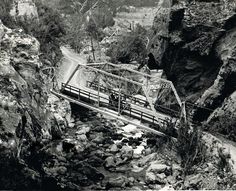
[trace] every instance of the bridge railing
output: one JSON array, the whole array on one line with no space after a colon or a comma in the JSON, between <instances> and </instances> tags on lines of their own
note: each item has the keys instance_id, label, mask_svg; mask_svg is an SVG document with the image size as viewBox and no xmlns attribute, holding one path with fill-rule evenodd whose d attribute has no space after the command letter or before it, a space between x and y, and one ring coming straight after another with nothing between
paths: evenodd
<instances>
[{"instance_id":1,"label":"bridge railing","mask_svg":"<svg viewBox=\"0 0 236 191\"><path fill-rule=\"evenodd\" d=\"M118 95L119 93L120 92L113 89L106 87L102 85L98 85L98 83L97 82L93 82L87 81L87 87L89 87L95 90L100 90L100 92L107 93L113 93ZM148 102L142 99L138 98L135 97L122 92L121 91L122 96L127 98L131 100L131 102L138 103L143 105L147 105L148 107L149 103Z\"/></svg>"},{"instance_id":2,"label":"bridge railing","mask_svg":"<svg viewBox=\"0 0 236 191\"><path fill-rule=\"evenodd\" d=\"M67 94L69 93L73 98L85 98L86 100L85 102L89 101L90 102L98 102L100 107L106 107L113 110L117 110L117 107L110 105L109 98L102 96L98 96L98 95L82 89L69 85L64 86L66 85L63 82L62 85L62 93ZM160 118L156 119L157 118L153 115L149 114L137 109L131 108L133 107L129 107L126 109L122 110L121 114L123 114L137 118L144 122L148 122L150 123L164 126L168 120ZM106 101L101 101L104 100Z\"/></svg>"},{"instance_id":3,"label":"bridge railing","mask_svg":"<svg viewBox=\"0 0 236 191\"><path fill-rule=\"evenodd\" d=\"M112 93L118 95L119 95L119 91L117 91L113 89L106 87L100 84L99 86L97 82L93 82L87 81L86 83L87 87L91 88L97 91L99 90L100 92L105 93ZM135 97L131 95L121 92L122 97L128 98L132 104L134 104L140 106L140 105L151 110L151 108L149 102L145 100L138 98ZM173 109L169 108L159 104L156 104L157 107L159 112L164 113L162 114L167 114L175 117L179 117L180 111L177 111Z\"/></svg>"}]
</instances>

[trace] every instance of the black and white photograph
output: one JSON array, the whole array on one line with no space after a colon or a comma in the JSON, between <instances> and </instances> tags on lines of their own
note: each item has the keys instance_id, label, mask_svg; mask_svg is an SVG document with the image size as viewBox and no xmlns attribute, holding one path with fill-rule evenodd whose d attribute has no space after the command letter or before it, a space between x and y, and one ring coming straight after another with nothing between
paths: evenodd
<instances>
[{"instance_id":1,"label":"black and white photograph","mask_svg":"<svg viewBox=\"0 0 236 191\"><path fill-rule=\"evenodd\" d=\"M164 191L187 190L236 190L236 0L0 0L0 190L49 191Z\"/></svg>"}]
</instances>

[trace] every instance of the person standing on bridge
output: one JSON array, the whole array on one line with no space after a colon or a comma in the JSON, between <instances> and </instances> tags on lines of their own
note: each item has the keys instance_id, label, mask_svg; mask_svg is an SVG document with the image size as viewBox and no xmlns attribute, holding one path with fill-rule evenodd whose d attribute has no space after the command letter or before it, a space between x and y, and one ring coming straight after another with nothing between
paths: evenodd
<instances>
[{"instance_id":1,"label":"person standing on bridge","mask_svg":"<svg viewBox=\"0 0 236 191\"><path fill-rule=\"evenodd\" d=\"M113 107L111 108L115 107L115 103L116 97L114 94L115 93L111 93L109 97L109 106Z\"/></svg>"}]
</instances>

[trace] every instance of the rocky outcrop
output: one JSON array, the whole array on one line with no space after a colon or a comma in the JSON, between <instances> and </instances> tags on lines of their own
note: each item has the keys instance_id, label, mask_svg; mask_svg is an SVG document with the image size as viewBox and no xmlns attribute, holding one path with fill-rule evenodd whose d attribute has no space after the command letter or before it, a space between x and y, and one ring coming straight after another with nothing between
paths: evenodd
<instances>
[{"instance_id":1,"label":"rocky outcrop","mask_svg":"<svg viewBox=\"0 0 236 191\"><path fill-rule=\"evenodd\" d=\"M159 12L158 12L153 27L154 32L150 50L161 61L161 65L166 73L168 78L173 81L178 92L182 99L192 102L196 102L200 106L196 111L194 115L195 119L202 121L207 119L214 110L219 107L223 108L227 110L227 104L233 103L231 94L236 90L235 85L235 60L236 22L236 2L231 0L207 1L191 1L179 0L173 1L170 7L166 9L160 3L158 9L164 11L171 12L161 19ZM168 29L164 36L160 34L167 26ZM215 111L214 116L218 115L219 112ZM211 115L211 120L216 118ZM208 109L200 108L201 107L209 108ZM232 108L230 113L233 113Z\"/></svg>"},{"instance_id":2,"label":"rocky outcrop","mask_svg":"<svg viewBox=\"0 0 236 191\"><path fill-rule=\"evenodd\" d=\"M0 18L7 27L12 28L22 28L26 33L34 36L40 43L40 59L43 64L50 66L57 66L62 57L62 54L60 50L60 42L61 42L60 38L65 34L65 30L63 22L60 14L54 9L47 6L45 2L41 1L25 0L11 0L2 3L3 8L4 12L0 16Z\"/></svg>"},{"instance_id":3,"label":"rocky outcrop","mask_svg":"<svg viewBox=\"0 0 236 191\"><path fill-rule=\"evenodd\" d=\"M152 29L153 35L151 41L151 43L149 43L149 48L152 54L156 56L155 57L159 63L160 63L164 53L166 50L168 44L169 30L168 30L172 4L171 0L160 0L158 4L158 9L156 15L154 19L153 26L153 31Z\"/></svg>"},{"instance_id":4,"label":"rocky outcrop","mask_svg":"<svg viewBox=\"0 0 236 191\"><path fill-rule=\"evenodd\" d=\"M218 43L216 47L216 51L218 56L221 60L223 64L216 79L211 87L206 91L204 93L200 99L198 100L198 104L204 107L207 107L213 110L217 109L209 118L208 122L213 121L217 121L217 118L222 117L228 118L230 121L235 115L235 104L236 82L236 27L225 34ZM196 117L201 120L204 120L206 116L206 110L202 109L198 109L195 114ZM227 116L225 115L227 112Z\"/></svg>"},{"instance_id":5,"label":"rocky outcrop","mask_svg":"<svg viewBox=\"0 0 236 191\"><path fill-rule=\"evenodd\" d=\"M230 95L229 98L226 99L221 106L222 107L217 108L210 116L207 121L209 125L210 124L217 122L218 123L220 119L224 118L225 121L228 121L228 124L232 126L232 128L234 128L233 125L234 126L236 122L235 121L236 117L235 112L236 114L236 91ZM222 128L224 128L224 126L222 123ZM233 134L232 136L234 136Z\"/></svg>"},{"instance_id":6,"label":"rocky outcrop","mask_svg":"<svg viewBox=\"0 0 236 191\"><path fill-rule=\"evenodd\" d=\"M1 68L0 72L1 78L1 92L0 97L2 98L0 102L2 113L3 127L7 127L8 131L14 134L15 128L20 120L14 120L19 119L23 116L26 116L29 127L34 129L36 124L39 131L43 131L36 135L44 135L42 133L50 130L49 120L54 118L60 121L59 116L61 116L63 121L65 119L69 120L70 112L70 108L68 103L60 100L54 96L50 94L50 89L52 86L50 79L43 73L44 67L40 61L39 57L40 53L39 48L39 42L34 37L27 35L20 30L13 30L6 27L0 22L1 39L0 40L0 51ZM10 121L14 124L12 126L8 125ZM55 115L50 116L51 112ZM3 117L4 115L8 116L7 118ZM6 124L4 123L4 119L6 120Z\"/></svg>"},{"instance_id":7,"label":"rocky outcrop","mask_svg":"<svg viewBox=\"0 0 236 191\"><path fill-rule=\"evenodd\" d=\"M26 116L27 120L27 128L25 129L31 128L36 124L40 127L45 127L46 115L45 106L47 102L47 91L44 83L43 77L40 73L40 68L43 66L39 60L39 45L38 41L34 38L24 34L21 30L12 30L7 28L1 23L0 25L2 33L1 36L3 37L0 39L1 45L1 57L0 55L1 63L1 96L3 99L1 111L2 111L3 128L7 128L9 132L14 134L16 127L21 121L21 117ZM12 122L12 126L8 125ZM38 119L39 121L34 120Z\"/></svg>"},{"instance_id":8,"label":"rocky outcrop","mask_svg":"<svg viewBox=\"0 0 236 191\"><path fill-rule=\"evenodd\" d=\"M0 170L0 181L8 183L1 185L1 189L11 189L21 185L21 189L28 188L29 181L34 184L30 186L36 186L39 184L38 180L39 174L26 165L24 161L25 156L32 155L35 151L29 151L28 149L34 144L39 143L41 144L51 139L52 135L51 131L57 124L60 128L63 120L64 128L67 124L66 120L70 114L70 105L66 102L58 103L58 99L51 99L48 103L48 98L51 97L49 89L52 87L47 76L42 72L44 67L39 58L40 52L39 48L40 44L34 37L27 35L21 30L13 30L6 27L0 22L0 108L0 146L1 150L0 154L2 159ZM4 159L10 159L6 164ZM24 159L19 163L18 159ZM30 176L27 178L24 176ZM56 108L56 106L61 108ZM24 181L20 179L25 179Z\"/></svg>"},{"instance_id":9,"label":"rocky outcrop","mask_svg":"<svg viewBox=\"0 0 236 191\"><path fill-rule=\"evenodd\" d=\"M72 119L71 118L71 108L69 102L65 100L60 99L54 95L50 93L48 95L47 106L46 106L50 113L50 133L53 139L55 138L56 139L61 138L67 127L73 127L73 125L71 123Z\"/></svg>"}]
</instances>

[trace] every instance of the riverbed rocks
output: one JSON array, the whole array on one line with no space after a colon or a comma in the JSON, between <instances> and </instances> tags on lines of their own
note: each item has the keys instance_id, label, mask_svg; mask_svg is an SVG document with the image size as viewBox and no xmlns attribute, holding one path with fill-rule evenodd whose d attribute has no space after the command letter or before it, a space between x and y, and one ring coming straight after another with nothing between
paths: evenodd
<instances>
[{"instance_id":1,"label":"riverbed rocks","mask_svg":"<svg viewBox=\"0 0 236 191\"><path fill-rule=\"evenodd\" d=\"M108 168L116 167L116 164L114 156L110 156L106 158L105 163L105 167Z\"/></svg>"},{"instance_id":2,"label":"riverbed rocks","mask_svg":"<svg viewBox=\"0 0 236 191\"><path fill-rule=\"evenodd\" d=\"M157 183L160 184L164 184L164 186L167 182L166 178L167 176L165 175L170 173L167 171L170 171L170 167L164 164L159 163L161 162L154 161L153 162L152 161L146 171L146 182L149 184L153 184Z\"/></svg>"},{"instance_id":3,"label":"riverbed rocks","mask_svg":"<svg viewBox=\"0 0 236 191\"><path fill-rule=\"evenodd\" d=\"M127 177L123 176L121 176L117 178L111 178L109 179L107 184L106 187L108 189L116 187L121 188L125 187L125 186L127 182Z\"/></svg>"},{"instance_id":4,"label":"riverbed rocks","mask_svg":"<svg viewBox=\"0 0 236 191\"><path fill-rule=\"evenodd\" d=\"M112 144L114 145L111 145L110 152L115 154L116 153L120 150L119 149L117 145L116 144Z\"/></svg>"},{"instance_id":5,"label":"riverbed rocks","mask_svg":"<svg viewBox=\"0 0 236 191\"><path fill-rule=\"evenodd\" d=\"M201 175L199 174L195 175L190 175L185 178L185 180L184 185L186 189L190 188L194 188L195 186L196 190L199 186L198 185L202 180Z\"/></svg>"},{"instance_id":6,"label":"riverbed rocks","mask_svg":"<svg viewBox=\"0 0 236 191\"><path fill-rule=\"evenodd\" d=\"M96 121L94 127L92 120L98 120L92 116L88 120L79 126L72 128L68 128L62 140L56 140L55 145L51 145L43 149L37 149L41 154L37 157L42 159L41 163L43 171L46 175L43 181L46 185L50 186L54 189L94 190L102 190L106 189L115 190L154 190L159 189L167 190L180 189L207 188L204 183L204 176L208 178L208 174L215 173L215 167L217 164L210 162L201 166L193 166L194 174L188 175L184 180L183 171L179 159L174 155L166 143L161 149L159 144L153 145L147 143L148 139L154 139L155 136L147 135L143 132L141 137L132 131L128 133L121 127L109 125L109 123L115 123L111 119L101 123L105 128L98 127L102 132L97 131ZM133 136L133 139L138 136L141 145L129 144L131 135ZM118 140L114 140L110 137L117 137L117 133L122 138ZM86 142L77 136L86 137ZM111 144L107 144L107 139L110 139ZM216 176L210 175L214 181ZM95 139L98 133L99 139ZM109 130L105 127L110 126ZM79 120L75 118L75 121ZM128 141L123 141L125 139Z\"/></svg>"},{"instance_id":7,"label":"riverbed rocks","mask_svg":"<svg viewBox=\"0 0 236 191\"><path fill-rule=\"evenodd\" d=\"M143 189L153 189L157 188L159 189L171 182L175 183L175 181L167 181L167 178L170 177L170 166L165 164L158 154L154 152L155 146L150 150L147 144L147 138L139 135L140 132L136 130L134 131L125 131L122 127L114 126L104 123L104 127L99 126L100 133L95 121L95 127L89 121L83 123L80 127L74 128L74 130L71 129L64 135L67 136L62 143L62 154L65 153L67 163L58 162L50 164L58 164L57 166L52 168L53 176L57 176L62 177L64 172L66 175L65 180L70 179L69 184L65 183L65 181L60 178L56 178L56 180L66 185L76 185L87 189L91 188L102 189L124 189L128 188L132 189L136 186ZM83 140L77 137L86 135L88 141L86 146L84 145L84 149L80 150L76 149L79 145L83 144ZM112 137L116 140L110 139L111 144L107 144L107 139ZM134 144L134 139L139 139L139 144ZM109 125L109 130L105 127ZM172 176L173 180L176 176ZM150 151L145 152L146 149Z\"/></svg>"},{"instance_id":8,"label":"riverbed rocks","mask_svg":"<svg viewBox=\"0 0 236 191\"><path fill-rule=\"evenodd\" d=\"M154 172L156 174L164 173L165 172L171 169L170 168L170 167L164 164L157 162L159 161L153 161L155 162L151 162L149 168L148 167L147 171Z\"/></svg>"}]
</instances>

